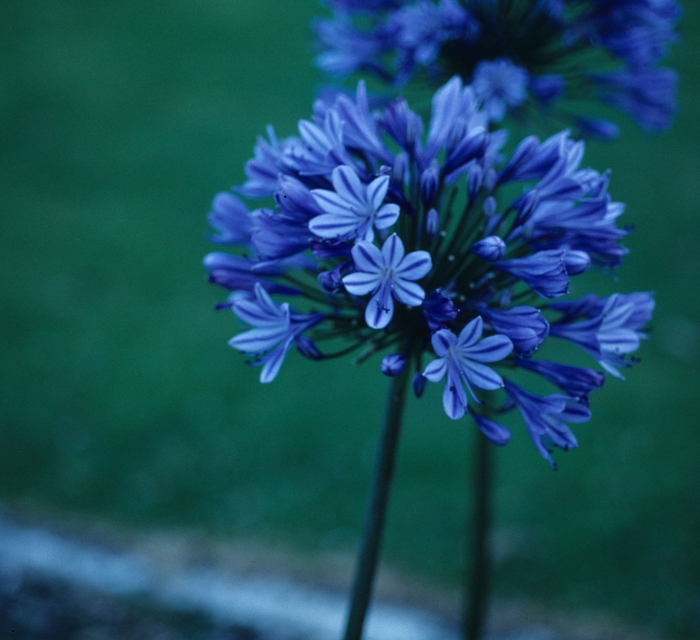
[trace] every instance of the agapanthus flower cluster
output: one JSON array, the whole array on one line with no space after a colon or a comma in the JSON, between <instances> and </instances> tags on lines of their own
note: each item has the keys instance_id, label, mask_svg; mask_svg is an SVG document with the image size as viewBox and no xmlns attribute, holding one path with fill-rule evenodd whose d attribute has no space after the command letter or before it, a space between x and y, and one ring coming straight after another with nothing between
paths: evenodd
<instances>
[{"instance_id":1,"label":"agapanthus flower cluster","mask_svg":"<svg viewBox=\"0 0 700 640\"><path fill-rule=\"evenodd\" d=\"M599 370L537 358L540 345L550 338L578 346L605 370L618 378L638 345L654 305L649 293L566 299L572 279L592 268L610 271L619 266L626 251L620 243L628 231L617 224L624 207L608 196L608 175L582 166L584 146L564 131L542 142L534 136L523 139L509 156L503 153L506 134L489 130L489 116L481 109L474 90L456 76L434 94L429 126L400 98L380 111L370 112L364 85L360 82L354 99L340 94L331 102L316 101L313 118L299 122L299 135L279 140L270 126L267 139L260 138L246 169L248 180L235 191L249 200L263 200L262 206L251 208L230 191L216 196L209 222L218 232L212 241L235 248L232 253L213 252L204 259L212 282L233 292L225 304L249 327L229 342L262 368L260 382L273 381L292 346L309 359L326 359L354 352L358 362L383 351L380 369L385 375L412 374L414 392L420 397L429 381L441 384L444 412L454 420L469 414L491 441L503 445L511 436L498 415L517 408L539 452L552 464L551 447L568 449L577 445L569 425L590 419L588 394L603 385L604 375ZM552 392L542 396L531 389L537 378L551 384Z\"/></svg>"},{"instance_id":2,"label":"agapanthus flower cluster","mask_svg":"<svg viewBox=\"0 0 700 640\"><path fill-rule=\"evenodd\" d=\"M493 121L499 121L508 113L521 120L543 110L549 119L561 120L584 135L613 139L618 133L617 126L608 120L581 115L582 101L604 102L625 112L647 130L664 130L670 123L675 110L676 73L658 65L677 36L676 27L681 11L675 0L392 0L369 2L365 0L326 0L334 14L331 19L317 20L316 31L322 52L316 60L321 69L339 78L357 72L370 73L396 85L403 85L417 76L439 84L456 73L471 84Z\"/></svg>"}]
</instances>

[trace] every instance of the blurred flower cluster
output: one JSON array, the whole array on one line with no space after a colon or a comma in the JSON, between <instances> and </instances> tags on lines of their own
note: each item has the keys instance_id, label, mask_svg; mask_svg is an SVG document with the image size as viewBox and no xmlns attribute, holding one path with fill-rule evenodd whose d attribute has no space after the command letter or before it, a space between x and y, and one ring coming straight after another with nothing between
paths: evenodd
<instances>
[{"instance_id":1,"label":"blurred flower cluster","mask_svg":"<svg viewBox=\"0 0 700 640\"><path fill-rule=\"evenodd\" d=\"M608 195L608 175L583 166L584 144L563 131L544 141L530 135L505 154L506 133L493 127L501 112L479 93L478 84L468 86L456 75L435 92L428 124L400 98L373 112L361 81L353 98L342 94L315 102L312 119L299 122L299 135L278 140L271 126L246 167L247 181L232 192L217 194L209 220L216 233L211 240L232 250L212 253L204 259L210 281L232 292L225 304L248 327L229 342L261 367L260 382L273 381L292 346L305 357L322 360L355 352L357 362L383 351L380 369L389 377L411 367L415 395L421 396L428 382L443 383L442 406L451 419L470 414L480 430L495 444L504 444L511 436L497 416L517 409L539 453L553 465L552 448L570 449L578 443L569 425L590 419L588 394L604 383L601 371L537 357L540 346L550 338L582 349L604 370L616 376L631 363L655 304L648 292L563 300L573 279L593 268L610 273L620 265L626 251L621 242L629 230L618 224L624 207ZM392 24L411 11L461 9L456 3L336 2L337 9L382 9L393 12ZM411 61L396 60L400 73L439 59L441 45L434 54L413 52ZM536 377L550 384L552 392L543 396L528 389ZM538 3L540 10L555 20L560 3ZM484 34L471 11L461 28ZM630 45L609 36L604 45L625 52ZM483 9L503 3L483 2Z\"/></svg>"},{"instance_id":2,"label":"blurred flower cluster","mask_svg":"<svg viewBox=\"0 0 700 640\"><path fill-rule=\"evenodd\" d=\"M473 85L474 91L494 119L501 120L507 112L521 121L536 111L544 113L549 121L575 127L580 134L611 139L619 133L613 122L583 114L580 107L590 101L607 103L628 114L648 131L668 128L675 110L676 73L659 65L669 45L677 39L676 28L681 12L676 0L437 0L326 0L333 13L332 18L317 20L316 30L321 50L316 62L323 71L340 78L359 72L372 74L399 87L418 77L434 86L457 74Z\"/></svg>"}]
</instances>

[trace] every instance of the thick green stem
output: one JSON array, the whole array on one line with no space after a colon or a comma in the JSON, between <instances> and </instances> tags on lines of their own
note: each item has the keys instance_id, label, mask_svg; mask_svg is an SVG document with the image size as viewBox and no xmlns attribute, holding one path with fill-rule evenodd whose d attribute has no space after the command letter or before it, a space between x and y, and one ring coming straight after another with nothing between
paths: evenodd
<instances>
[{"instance_id":1,"label":"thick green stem","mask_svg":"<svg viewBox=\"0 0 700 640\"><path fill-rule=\"evenodd\" d=\"M364 526L351 596L351 600L344 640L360 640L369 603L372 593L373 583L377 565L387 509L390 487L392 478L409 374L411 368L408 361L402 372L392 379L387 399L384 423L375 458Z\"/></svg>"},{"instance_id":2,"label":"thick green stem","mask_svg":"<svg viewBox=\"0 0 700 640\"><path fill-rule=\"evenodd\" d=\"M486 622L490 564L488 544L488 535L491 519L492 445L481 432L477 430L476 435L474 467L474 492L475 500L473 517L471 523L473 530L471 540L467 540L467 559L471 558L471 574L466 577L463 607L463 640L481 640Z\"/></svg>"}]
</instances>

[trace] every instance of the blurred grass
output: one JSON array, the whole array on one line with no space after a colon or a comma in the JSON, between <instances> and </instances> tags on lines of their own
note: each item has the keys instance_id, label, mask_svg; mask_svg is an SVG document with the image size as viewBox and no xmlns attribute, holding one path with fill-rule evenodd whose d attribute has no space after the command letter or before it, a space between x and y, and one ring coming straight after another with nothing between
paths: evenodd
<instances>
[{"instance_id":1,"label":"blurred grass","mask_svg":"<svg viewBox=\"0 0 700 640\"><path fill-rule=\"evenodd\" d=\"M230 314L213 314L211 305L225 296L207 285L200 258L208 251L206 215L213 194L240 181L256 136L271 122L282 136L294 133L298 118L308 117L318 75L312 68L308 20L319 11L313 0L285 4L270 0L134 1L25 0L0 5L0 267L4 276L0 285L0 497L6 504L79 512L140 526L192 527L309 550L354 550L386 384L375 361L353 368L348 361L312 364L292 355L272 386L264 386L225 341L238 330ZM581 448L560 457L556 474L537 455L520 423L514 422L514 441L498 453L496 593L541 599L568 608L602 607L678 638L700 637L700 488L697 369L700 353L700 218L696 213L700 188L700 80L696 72L699 8L686 2L682 39L669 63L681 72L680 111L671 134L651 138L626 125L618 144L589 144L586 161L596 169L612 168L611 194L628 205L624 220L638 228L626 243L632 251L617 284L598 278L600 291L655 290L658 303L652 339L641 348L642 364L630 371L625 384L611 378L593 400L594 421L577 429ZM395 565L451 586L460 582L472 426L442 416L438 389L430 389L423 400L409 402L384 557Z\"/></svg>"}]
</instances>

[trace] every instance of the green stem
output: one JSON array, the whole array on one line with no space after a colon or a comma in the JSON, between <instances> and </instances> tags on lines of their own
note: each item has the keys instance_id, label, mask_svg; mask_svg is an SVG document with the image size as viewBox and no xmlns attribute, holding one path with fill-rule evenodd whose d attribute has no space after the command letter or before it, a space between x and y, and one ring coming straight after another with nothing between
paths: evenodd
<instances>
[{"instance_id":1,"label":"green stem","mask_svg":"<svg viewBox=\"0 0 700 640\"><path fill-rule=\"evenodd\" d=\"M375 458L364 526L351 596L351 600L344 640L360 640L372 591L384 526L391 482L392 478L409 374L411 370L409 357L401 373L392 379L387 398L384 424Z\"/></svg>"},{"instance_id":2,"label":"green stem","mask_svg":"<svg viewBox=\"0 0 700 640\"><path fill-rule=\"evenodd\" d=\"M472 522L473 536L467 543L467 552L471 557L471 574L465 581L469 588L465 589L463 607L463 640L481 640L486 620L489 583L489 568L488 535L491 519L491 495L493 456L492 445L478 429L476 435L474 469L474 486L475 502Z\"/></svg>"}]
</instances>

